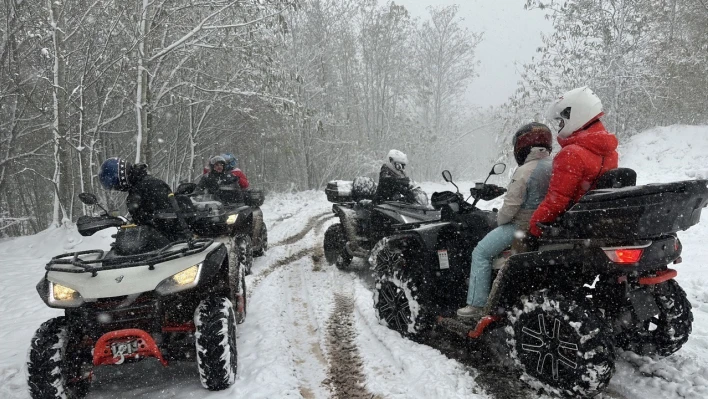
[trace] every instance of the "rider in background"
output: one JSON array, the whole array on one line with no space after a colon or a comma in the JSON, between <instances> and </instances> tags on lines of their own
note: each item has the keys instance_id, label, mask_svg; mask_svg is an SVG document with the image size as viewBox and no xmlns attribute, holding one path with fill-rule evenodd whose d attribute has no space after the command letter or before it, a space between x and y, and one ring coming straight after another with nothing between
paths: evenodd
<instances>
[{"instance_id":1,"label":"rider in background","mask_svg":"<svg viewBox=\"0 0 708 399\"><path fill-rule=\"evenodd\" d=\"M393 149L388 152L387 160L380 169L378 186L373 200L378 203L380 202L401 200L407 197L412 188L410 179L405 172L405 168L408 163L408 159L405 153L398 150Z\"/></svg>"},{"instance_id":2,"label":"rider in background","mask_svg":"<svg viewBox=\"0 0 708 399\"><path fill-rule=\"evenodd\" d=\"M126 200L127 208L133 222L138 225L150 225L156 228L169 237L178 236L183 232L176 228L169 228L161 224L155 224L153 219L156 213L175 212L170 200L172 191L167 183L147 173L147 165L143 163L132 164L123 159L115 157L105 160L99 170L99 181L106 190L116 190L129 193Z\"/></svg>"},{"instance_id":3,"label":"rider in background","mask_svg":"<svg viewBox=\"0 0 708 399\"><path fill-rule=\"evenodd\" d=\"M210 172L202 177L197 184L197 188L200 192L205 190L216 197L220 201L226 203L238 203L243 202L243 194L237 178L227 171L226 167L227 163L225 159L221 156L215 156L210 159Z\"/></svg>"},{"instance_id":4,"label":"rider in background","mask_svg":"<svg viewBox=\"0 0 708 399\"><path fill-rule=\"evenodd\" d=\"M239 186L243 189L247 189L249 186L249 182L245 174L242 170L238 168L238 159L231 153L225 153L218 156L222 157L225 161L225 170L238 179ZM204 168L203 173L206 176L211 170L211 166Z\"/></svg>"},{"instance_id":5,"label":"rider in background","mask_svg":"<svg viewBox=\"0 0 708 399\"><path fill-rule=\"evenodd\" d=\"M567 92L550 106L548 118L559 122L559 128L557 140L562 148L553 160L552 174L548 194L530 219L530 242L541 236L542 232L537 223L547 224L553 222L588 191L593 188L597 179L607 171L618 167L617 138L611 133L607 132L599 118L603 115L601 100L587 87L580 87Z\"/></svg>"},{"instance_id":6,"label":"rider in background","mask_svg":"<svg viewBox=\"0 0 708 399\"><path fill-rule=\"evenodd\" d=\"M532 215L545 196L548 189L551 173L552 133L546 125L534 122L521 127L513 136L514 156L519 166L516 170L508 187L504 202L497 216L497 227L486 235L473 250L467 301L467 305L456 312L459 317L480 319L483 315L491 287L492 260L513 243L517 236L528 229L528 224Z\"/></svg>"},{"instance_id":7,"label":"rider in background","mask_svg":"<svg viewBox=\"0 0 708 399\"><path fill-rule=\"evenodd\" d=\"M231 153L226 153L221 155L225 159L226 163L226 170L239 179L239 186L243 189L247 189L249 186L249 182L245 174L242 170L238 168L238 159Z\"/></svg>"}]
</instances>

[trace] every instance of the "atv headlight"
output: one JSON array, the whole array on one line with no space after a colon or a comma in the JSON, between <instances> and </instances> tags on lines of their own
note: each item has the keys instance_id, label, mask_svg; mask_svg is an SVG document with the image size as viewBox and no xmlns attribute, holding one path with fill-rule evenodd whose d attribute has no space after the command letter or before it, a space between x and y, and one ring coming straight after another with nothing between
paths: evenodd
<instances>
[{"instance_id":1,"label":"atv headlight","mask_svg":"<svg viewBox=\"0 0 708 399\"><path fill-rule=\"evenodd\" d=\"M73 289L54 282L48 282L48 295L46 299L50 306L59 307L79 307L84 301L79 292Z\"/></svg>"},{"instance_id":2,"label":"atv headlight","mask_svg":"<svg viewBox=\"0 0 708 399\"><path fill-rule=\"evenodd\" d=\"M202 267L202 263L199 263L181 271L171 276L164 280L156 287L156 291L160 294L164 295L192 288L198 285Z\"/></svg>"},{"instance_id":3,"label":"atv headlight","mask_svg":"<svg viewBox=\"0 0 708 399\"><path fill-rule=\"evenodd\" d=\"M194 265L189 268L182 271L176 274L171 277L176 284L181 286L186 285L192 283L197 279L200 269L199 265Z\"/></svg>"},{"instance_id":4,"label":"atv headlight","mask_svg":"<svg viewBox=\"0 0 708 399\"><path fill-rule=\"evenodd\" d=\"M56 300L73 300L78 293L76 290L63 286L59 284L53 283L52 286L52 297Z\"/></svg>"},{"instance_id":5,"label":"atv headlight","mask_svg":"<svg viewBox=\"0 0 708 399\"><path fill-rule=\"evenodd\" d=\"M231 214L233 215L229 215L226 221L226 224L231 225L235 224L237 220L238 216L238 214Z\"/></svg>"}]
</instances>

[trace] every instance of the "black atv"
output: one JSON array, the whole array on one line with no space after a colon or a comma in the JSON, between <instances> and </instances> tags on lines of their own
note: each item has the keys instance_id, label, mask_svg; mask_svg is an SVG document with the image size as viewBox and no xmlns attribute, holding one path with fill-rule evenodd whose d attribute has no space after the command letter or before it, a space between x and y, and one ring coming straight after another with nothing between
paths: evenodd
<instances>
[{"instance_id":1,"label":"black atv","mask_svg":"<svg viewBox=\"0 0 708 399\"><path fill-rule=\"evenodd\" d=\"M380 239L395 232L401 228L409 228L423 223L440 219L440 212L429 206L427 196L418 186L406 190L396 201L374 202L376 185L371 178L359 177L352 181L330 181L325 191L329 201L334 203L332 210L341 222L332 225L325 231L324 242L325 259L330 263L335 263L339 269L347 269L354 257L368 259L372 248Z\"/></svg>"},{"instance_id":2,"label":"black atv","mask_svg":"<svg viewBox=\"0 0 708 399\"><path fill-rule=\"evenodd\" d=\"M112 217L106 213L100 217L82 216L77 222L79 233L87 237L102 229L113 227L118 228L111 251L91 250L63 254L53 257L46 267L46 273L37 286L38 293L47 306L64 310L64 316L53 318L42 324L32 338L27 361L28 384L32 398L80 398L88 393L95 367L136 362L148 357L157 358L164 367L174 360L196 362L202 385L209 390L222 390L234 383L237 370L236 324L243 321L246 315L245 300L246 290L243 266L230 258L226 245L209 238L172 240L151 225L132 225L122 218ZM89 205L97 204L95 196L83 193L79 197ZM184 237L191 237L182 218ZM173 219L168 215L162 222L170 223Z\"/></svg>"},{"instance_id":3,"label":"black atv","mask_svg":"<svg viewBox=\"0 0 708 399\"><path fill-rule=\"evenodd\" d=\"M494 212L480 210L464 201L460 193L446 192L433 194L433 205L442 212L442 221L400 232L379 242L371 255L377 283L373 303L382 323L406 336L415 338L434 328L463 336L470 343L482 343L501 359L510 359L525 372L525 376L541 382L547 389L575 397L591 397L604 390L614 373L615 346L644 355L667 356L679 350L690 334L693 317L686 294L674 279L678 273L667 265L680 263L682 247L676 233L698 223L701 211L708 201L708 182L704 180L634 186L636 175L631 169L616 169L601 176L596 186L570 208L556 224L546 227L536 250L509 256L496 273L485 315L479 320L459 319L454 310L466 303L472 248L496 225ZM471 191L476 200L490 198L495 190L481 185ZM451 182L450 172L444 172L445 179Z\"/></svg>"},{"instance_id":4,"label":"black atv","mask_svg":"<svg viewBox=\"0 0 708 399\"><path fill-rule=\"evenodd\" d=\"M220 193L195 193L196 183L181 183L175 192L179 203L190 229L198 236L215 238L224 242L237 260L245 266L246 274L250 274L254 256L262 256L267 250L268 245L267 230L260 207L264 201L264 196L261 190L253 189L243 190L243 202L229 202L221 200ZM220 186L220 190L230 191L235 188L227 186Z\"/></svg>"}]
</instances>

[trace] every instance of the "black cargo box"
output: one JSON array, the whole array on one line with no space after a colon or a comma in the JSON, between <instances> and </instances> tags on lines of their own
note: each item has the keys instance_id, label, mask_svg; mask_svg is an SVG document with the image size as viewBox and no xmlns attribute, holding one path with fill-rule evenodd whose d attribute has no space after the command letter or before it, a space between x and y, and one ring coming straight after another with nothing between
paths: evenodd
<instances>
[{"instance_id":1,"label":"black cargo box","mask_svg":"<svg viewBox=\"0 0 708 399\"><path fill-rule=\"evenodd\" d=\"M340 203L353 202L352 189L353 181L335 180L327 183L325 190L326 195L329 202Z\"/></svg>"},{"instance_id":2,"label":"black cargo box","mask_svg":"<svg viewBox=\"0 0 708 399\"><path fill-rule=\"evenodd\" d=\"M687 229L698 223L702 209L708 202L708 180L691 180L661 184L654 184L614 189L603 189L590 191L564 214L559 223L560 229L553 232L559 236L573 238L615 238L619 239L650 238Z\"/></svg>"},{"instance_id":3,"label":"black cargo box","mask_svg":"<svg viewBox=\"0 0 708 399\"><path fill-rule=\"evenodd\" d=\"M254 207L259 207L263 205L265 197L263 190L254 188L250 188L244 191L244 203L249 206Z\"/></svg>"}]
</instances>

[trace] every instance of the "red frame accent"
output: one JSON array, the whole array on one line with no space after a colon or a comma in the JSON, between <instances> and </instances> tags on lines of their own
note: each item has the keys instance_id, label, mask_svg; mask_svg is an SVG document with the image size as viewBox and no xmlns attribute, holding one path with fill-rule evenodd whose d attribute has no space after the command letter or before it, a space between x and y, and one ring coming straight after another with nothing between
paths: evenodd
<instances>
[{"instance_id":1,"label":"red frame accent","mask_svg":"<svg viewBox=\"0 0 708 399\"><path fill-rule=\"evenodd\" d=\"M659 284L674 278L677 276L677 271L673 269L668 269L656 272L656 276L648 277L643 277L639 278L639 285L654 285Z\"/></svg>"},{"instance_id":2,"label":"red frame accent","mask_svg":"<svg viewBox=\"0 0 708 399\"><path fill-rule=\"evenodd\" d=\"M500 320L500 316L486 316L479 320L475 329L468 332L468 337L474 339L479 338L483 333L486 328L493 322Z\"/></svg>"},{"instance_id":3,"label":"red frame accent","mask_svg":"<svg viewBox=\"0 0 708 399\"><path fill-rule=\"evenodd\" d=\"M187 332L195 332L196 330L194 323L192 321L182 324L172 324L166 325L162 327L162 333Z\"/></svg>"},{"instance_id":4,"label":"red frame accent","mask_svg":"<svg viewBox=\"0 0 708 399\"><path fill-rule=\"evenodd\" d=\"M93 362L94 366L105 365L119 364L125 359L135 358L140 356L157 358L165 367L169 363L163 358L159 349L150 334L140 329L124 329L109 332L100 337L95 344L94 349ZM130 340L133 339L138 339L138 350L134 353L126 355L121 358L114 358L110 346L110 344L117 342Z\"/></svg>"}]
</instances>

